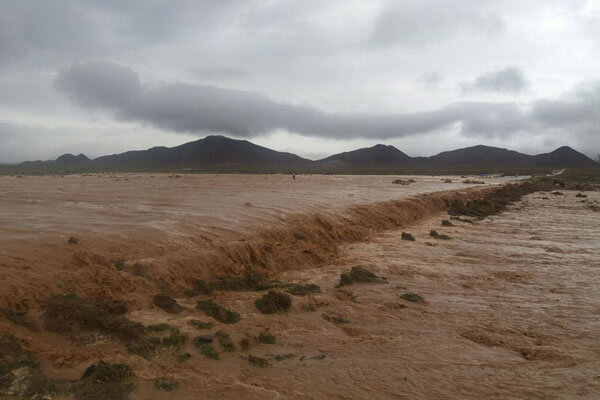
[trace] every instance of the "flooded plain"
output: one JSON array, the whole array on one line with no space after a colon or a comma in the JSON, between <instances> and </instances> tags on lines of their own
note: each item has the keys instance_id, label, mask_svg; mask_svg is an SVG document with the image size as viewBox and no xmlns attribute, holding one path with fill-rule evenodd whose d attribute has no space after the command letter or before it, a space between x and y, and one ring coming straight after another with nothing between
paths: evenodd
<instances>
[{"instance_id":1,"label":"flooded plain","mask_svg":"<svg viewBox=\"0 0 600 400\"><path fill-rule=\"evenodd\" d=\"M440 226L449 202L477 198L494 187L444 182L440 178L418 177L409 185L390 184L394 177L300 177L291 193L280 188L290 177L139 177L27 178L2 178L1 210L0 287L2 306L28 312L33 319L43 320L44 299L62 290L75 290L80 296L97 300L124 299L130 307L126 317L147 326L166 322L191 338L179 350L163 349L151 360L130 353L118 342L104 339L89 343L76 343L56 333L36 332L0 319L0 330L13 334L42 361L45 374L54 379L78 380L89 365L101 360L128 363L135 373L132 399L206 399L597 399L600 395L600 230L600 215L588 206L600 200L599 192L586 192L586 199L569 190L560 195L533 192L501 214L470 223L451 220L452 226ZM280 281L317 284L321 292L293 296L289 311L261 315L253 304L264 292L219 290L210 298L242 315L238 324L217 323L194 307L206 295L183 296L194 278L238 272L253 267ZM191 342L196 335L213 335L219 330L230 335L236 347L231 352L216 344L219 360L205 358ZM388 281L339 286L340 276L358 264ZM151 304L154 294L168 292L184 309L173 315ZM274 344L252 342L243 350L239 341L265 333L274 336ZM156 388L157 378L179 383L175 390L167 393ZM200 331L191 324L192 319L215 323L212 328ZM145 265L143 275L114 266ZM432 229L450 237L446 241L429 236ZM416 241L401 240L402 232L411 233ZM186 352L192 356L182 364L177 359ZM78 243L67 243L73 235ZM5 208L13 204L14 214Z\"/></svg>"}]
</instances>

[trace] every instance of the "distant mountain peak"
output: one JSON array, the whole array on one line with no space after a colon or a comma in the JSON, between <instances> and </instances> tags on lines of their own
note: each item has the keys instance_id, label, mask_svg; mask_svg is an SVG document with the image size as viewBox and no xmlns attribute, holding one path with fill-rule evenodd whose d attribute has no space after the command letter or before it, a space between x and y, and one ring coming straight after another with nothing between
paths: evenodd
<instances>
[{"instance_id":1,"label":"distant mountain peak","mask_svg":"<svg viewBox=\"0 0 600 400\"><path fill-rule=\"evenodd\" d=\"M87 157L87 156L81 153L80 154L76 156L67 152L59 157L54 161L56 164L63 165L69 165L83 163L91 160Z\"/></svg>"},{"instance_id":2,"label":"distant mountain peak","mask_svg":"<svg viewBox=\"0 0 600 400\"><path fill-rule=\"evenodd\" d=\"M559 147L550 153L580 153L568 146L562 146L560 147Z\"/></svg>"},{"instance_id":3,"label":"distant mountain peak","mask_svg":"<svg viewBox=\"0 0 600 400\"><path fill-rule=\"evenodd\" d=\"M380 144L341 153L316 161L308 160L291 153L277 151L243 140L231 138L221 135L211 135L174 147L157 146L146 150L137 150L111 155L104 156L91 160L84 154L75 155L68 153L62 155L53 161L24 162L19 165L31 168L43 168L56 167L63 172L71 167L75 170L140 170L144 171L185 170L232 172L251 171L259 172L308 171L324 170L340 172L349 171L372 172L412 170L423 170L436 169L441 171L462 168L492 169L501 172L505 169L509 169L589 167L598 168L598 163L568 146L562 146L549 153L532 156L511 150L479 144L474 146L443 152L430 157L410 157L392 145Z\"/></svg>"}]
</instances>

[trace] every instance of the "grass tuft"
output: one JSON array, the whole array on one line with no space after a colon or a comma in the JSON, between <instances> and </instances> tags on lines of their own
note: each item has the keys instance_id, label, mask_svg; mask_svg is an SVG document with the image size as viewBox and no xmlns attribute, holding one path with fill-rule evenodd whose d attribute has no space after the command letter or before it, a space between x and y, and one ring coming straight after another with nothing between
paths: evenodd
<instances>
[{"instance_id":1,"label":"grass tuft","mask_svg":"<svg viewBox=\"0 0 600 400\"><path fill-rule=\"evenodd\" d=\"M163 379L165 378L160 378L155 381L155 386L159 389L164 391L171 392L179 388L179 382Z\"/></svg>"},{"instance_id":2,"label":"grass tuft","mask_svg":"<svg viewBox=\"0 0 600 400\"><path fill-rule=\"evenodd\" d=\"M202 354L206 357L210 359L214 359L217 360L219 359L219 355L216 351L213 345L209 343L205 343L198 346L197 346L200 353Z\"/></svg>"},{"instance_id":3,"label":"grass tuft","mask_svg":"<svg viewBox=\"0 0 600 400\"><path fill-rule=\"evenodd\" d=\"M270 334L266 332L262 332L255 337L255 342L259 344L275 344L275 336Z\"/></svg>"},{"instance_id":4,"label":"grass tuft","mask_svg":"<svg viewBox=\"0 0 600 400\"><path fill-rule=\"evenodd\" d=\"M248 360L252 365L260 367L266 367L270 364L269 363L266 359L251 355L249 355Z\"/></svg>"},{"instance_id":5,"label":"grass tuft","mask_svg":"<svg viewBox=\"0 0 600 400\"><path fill-rule=\"evenodd\" d=\"M188 323L195 328L199 330L209 329L213 328L214 324L211 322L206 322L199 320L195 319L191 319Z\"/></svg>"},{"instance_id":6,"label":"grass tuft","mask_svg":"<svg viewBox=\"0 0 600 400\"><path fill-rule=\"evenodd\" d=\"M230 335L223 331L219 331L215 333L215 337L219 343L224 352L231 352L235 351L236 348L234 343L230 336Z\"/></svg>"},{"instance_id":7,"label":"grass tuft","mask_svg":"<svg viewBox=\"0 0 600 400\"><path fill-rule=\"evenodd\" d=\"M185 363L186 362L191 358L191 354L189 353L184 353L178 356L177 357L177 362L181 364Z\"/></svg>"},{"instance_id":8,"label":"grass tuft","mask_svg":"<svg viewBox=\"0 0 600 400\"><path fill-rule=\"evenodd\" d=\"M401 294L401 298L408 301L421 303L424 302L424 298L416 294L410 293L406 293L402 295Z\"/></svg>"},{"instance_id":9,"label":"grass tuft","mask_svg":"<svg viewBox=\"0 0 600 400\"><path fill-rule=\"evenodd\" d=\"M210 295L214 292L214 288L212 284L200 279L194 281L191 289L185 292L186 297L192 297L200 295Z\"/></svg>"},{"instance_id":10,"label":"grass tuft","mask_svg":"<svg viewBox=\"0 0 600 400\"><path fill-rule=\"evenodd\" d=\"M230 309L217 304L213 300L210 299L198 301L196 308L203 311L207 315L212 317L216 320L225 323L229 324L238 322L241 319L240 314Z\"/></svg>"},{"instance_id":11,"label":"grass tuft","mask_svg":"<svg viewBox=\"0 0 600 400\"><path fill-rule=\"evenodd\" d=\"M84 373L81 380L75 384L73 392L75 400L116 400L127 399L133 389L133 385L130 381L133 376L133 372L130 366L123 364L112 364L101 361L98 364L90 366Z\"/></svg>"},{"instance_id":12,"label":"grass tuft","mask_svg":"<svg viewBox=\"0 0 600 400\"><path fill-rule=\"evenodd\" d=\"M254 302L257 309L262 313L266 314L270 314L287 311L291 307L292 301L292 297L284 293L276 291L269 291L269 292Z\"/></svg>"},{"instance_id":13,"label":"grass tuft","mask_svg":"<svg viewBox=\"0 0 600 400\"><path fill-rule=\"evenodd\" d=\"M174 348L179 350L187 341L187 335L183 334L179 329L175 328L170 328L170 332L169 335L163 338L163 345L165 346Z\"/></svg>"}]
</instances>

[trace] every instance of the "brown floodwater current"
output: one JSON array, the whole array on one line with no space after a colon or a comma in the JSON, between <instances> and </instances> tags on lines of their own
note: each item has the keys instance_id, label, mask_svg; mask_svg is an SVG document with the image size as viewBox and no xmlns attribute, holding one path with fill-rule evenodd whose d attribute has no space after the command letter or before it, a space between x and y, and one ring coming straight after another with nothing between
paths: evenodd
<instances>
[{"instance_id":1,"label":"brown floodwater current","mask_svg":"<svg viewBox=\"0 0 600 400\"><path fill-rule=\"evenodd\" d=\"M42 362L47 376L77 380L89 365L102 360L131 364L135 374L133 399L600 399L600 215L586 206L600 200L600 192L587 192L587 203L566 190L563 196L532 193L503 213L471 224L453 221L454 226L442 227L447 199L476 198L490 186L443 182L440 177L413 177L417 182L404 186L390 184L395 177L300 177L295 188L286 176L211 176L121 175L112 177L0 178L0 303L36 316L43 312L43 300L51 294L70 289L92 299L122 298L132 306L126 317L147 325L166 322L191 336L225 330L237 344L242 337L266 331L276 336L276 345L253 345L247 351L220 352L220 360L205 359L190 343L182 351L193 355L185 364L178 364L175 353L166 350L150 361L128 353L120 343L105 340L81 345L52 333L35 333L0 319L0 329L19 337ZM271 315L259 314L253 303L262 293L218 291L214 300L241 313L242 321L229 325L218 324L210 331L200 332L188 325L191 319L211 320L193 307L199 298L186 298L181 294L194 276L215 277L230 264L237 264L224 272L236 272L252 264L278 280L319 284L323 293L295 296L289 312ZM386 284L357 284L336 288L340 274L359 264L388 279ZM152 296L160 290L168 290L186 310L174 316L152 305ZM146 264L155 280L114 269L113 258ZM160 391L153 385L157 378L175 380L181 385L172 393ZM248 361L250 355L265 359L270 365L259 368ZM438 240L428 236L432 228L452 239ZM401 240L402 231L414 234L415 242ZM419 295L424 300L416 302L405 300L407 293ZM325 320L323 315L343 318L343 324ZM79 244L66 243L70 236L77 237ZM499 185L508 179L487 181Z\"/></svg>"}]
</instances>

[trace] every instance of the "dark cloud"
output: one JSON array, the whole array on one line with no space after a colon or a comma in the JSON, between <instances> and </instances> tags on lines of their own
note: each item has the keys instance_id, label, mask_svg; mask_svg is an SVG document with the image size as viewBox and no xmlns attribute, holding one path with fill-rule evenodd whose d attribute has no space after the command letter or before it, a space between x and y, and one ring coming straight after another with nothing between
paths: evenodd
<instances>
[{"instance_id":1,"label":"dark cloud","mask_svg":"<svg viewBox=\"0 0 600 400\"><path fill-rule=\"evenodd\" d=\"M461 87L464 92L491 92L515 94L525 91L530 85L522 70L514 66L508 66L508 67L485 73L476 78L473 82L466 82L461 84Z\"/></svg>"},{"instance_id":2,"label":"dark cloud","mask_svg":"<svg viewBox=\"0 0 600 400\"><path fill-rule=\"evenodd\" d=\"M246 137L261 135L262 144L278 149L288 145L286 138L294 136L308 153L318 141L324 152L374 140L420 143L427 153L434 139L439 149L481 140L513 147L579 143L598 150L598 89L591 83L569 94L552 98L578 81L597 79L598 7L593 1L501 0L402 0L344 1L283 0L0 0L0 119L49 133L35 138L13 127L11 137L14 152L35 146L42 155L58 141L93 143L80 151L93 151L103 143L112 146L116 141L105 136L96 138L97 132L122 132L118 146L110 147L110 151L127 150L138 144L159 145L190 139L194 135L217 132ZM463 84L473 102L461 102L460 81L496 66L519 64L536 83L534 95L522 71L513 67L490 72ZM518 101L505 102L506 94L521 95ZM66 137L59 134L67 127L73 128ZM136 141L123 141L128 134ZM109 60L113 63L89 61Z\"/></svg>"},{"instance_id":3,"label":"dark cloud","mask_svg":"<svg viewBox=\"0 0 600 400\"><path fill-rule=\"evenodd\" d=\"M107 62L87 62L89 63L75 65L59 72L56 85L59 89L66 93L76 102L88 108L105 108L113 110L119 110L138 100L142 93L142 87L138 74L131 69Z\"/></svg>"},{"instance_id":4,"label":"dark cloud","mask_svg":"<svg viewBox=\"0 0 600 400\"><path fill-rule=\"evenodd\" d=\"M600 82L594 82L587 85L581 85L573 92L562 99L544 100L539 100L535 102L532 108L532 115L543 128L564 136L577 136L577 138L586 144L586 151L591 152L600 152Z\"/></svg>"},{"instance_id":5,"label":"dark cloud","mask_svg":"<svg viewBox=\"0 0 600 400\"><path fill-rule=\"evenodd\" d=\"M244 4L241 0L188 0L156 1L134 0L124 2L116 0L1 0L0 5L0 64L27 59L43 59L47 61L100 57L129 48L137 48L142 45L159 43L175 38L187 29L193 28L197 32L206 31L227 21L228 15Z\"/></svg>"},{"instance_id":6,"label":"dark cloud","mask_svg":"<svg viewBox=\"0 0 600 400\"><path fill-rule=\"evenodd\" d=\"M106 62L95 62L72 66L59 72L56 85L83 108L107 111L120 120L145 123L166 131L197 134L224 133L240 137L256 137L280 129L306 136L339 139L393 139L439 131L453 127L464 137L493 139L509 137L516 134L534 136L550 131L560 135L567 131L584 142L597 138L600 124L600 84L592 83L581 87L572 94L562 99L540 99L527 108L514 103L459 102L435 110L397 114L354 114L328 113L316 108L274 101L258 93L182 83L164 84L159 86L143 84L136 73L128 68Z\"/></svg>"},{"instance_id":7,"label":"dark cloud","mask_svg":"<svg viewBox=\"0 0 600 400\"><path fill-rule=\"evenodd\" d=\"M268 133L277 129L284 129L301 135L340 138L394 138L434 131L455 123L461 123L466 134L483 136L506 135L523 129L526 125L521 111L513 104L463 103L454 104L438 110L389 115L328 113L312 107L277 102L257 93L207 86L177 83L158 86L142 85L137 74L128 68L105 62L92 62L73 66L60 72L57 79L57 86L81 106L93 109L104 109L120 119L148 123L165 130L190 133L224 132L242 137L250 137Z\"/></svg>"},{"instance_id":8,"label":"dark cloud","mask_svg":"<svg viewBox=\"0 0 600 400\"><path fill-rule=\"evenodd\" d=\"M475 4L468 0L460 0L454 1L450 4L443 0L428 1L416 0L390 2L389 6L376 20L373 34L371 38L371 43L377 45L388 45L421 46L433 41L446 39L450 36L459 33L466 33L470 35L487 35L502 32L504 28L504 21L493 10L489 1L479 1Z\"/></svg>"},{"instance_id":9,"label":"dark cloud","mask_svg":"<svg viewBox=\"0 0 600 400\"><path fill-rule=\"evenodd\" d=\"M201 80L214 81L229 80L243 78L249 75L244 69L229 67L218 67L204 66L200 66L191 69L192 74L197 78Z\"/></svg>"}]
</instances>

